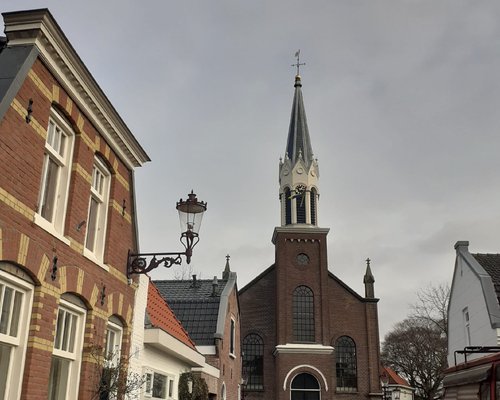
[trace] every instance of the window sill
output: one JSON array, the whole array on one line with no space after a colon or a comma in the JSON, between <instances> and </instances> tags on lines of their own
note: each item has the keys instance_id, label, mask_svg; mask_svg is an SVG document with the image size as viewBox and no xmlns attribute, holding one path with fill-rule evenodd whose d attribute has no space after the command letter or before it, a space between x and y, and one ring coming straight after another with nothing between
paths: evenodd
<instances>
[{"instance_id":1,"label":"window sill","mask_svg":"<svg viewBox=\"0 0 500 400\"><path fill-rule=\"evenodd\" d=\"M358 390L356 389L347 389L349 390L343 389L345 390L337 388L336 387L335 393L340 395L343 394L357 394L358 392Z\"/></svg>"},{"instance_id":2,"label":"window sill","mask_svg":"<svg viewBox=\"0 0 500 400\"><path fill-rule=\"evenodd\" d=\"M103 263L103 261L96 258L95 254L86 248L84 248L83 253L84 257L96 264L103 269L107 271L109 271L109 266Z\"/></svg>"},{"instance_id":3,"label":"window sill","mask_svg":"<svg viewBox=\"0 0 500 400\"><path fill-rule=\"evenodd\" d=\"M59 232L56 229L53 224L48 221L40 215L35 213L34 218L34 223L44 230L48 233L50 234L67 245L70 246L70 240L63 235Z\"/></svg>"},{"instance_id":4,"label":"window sill","mask_svg":"<svg viewBox=\"0 0 500 400\"><path fill-rule=\"evenodd\" d=\"M229 353L229 357L235 359L236 359L236 355L233 353Z\"/></svg>"}]
</instances>

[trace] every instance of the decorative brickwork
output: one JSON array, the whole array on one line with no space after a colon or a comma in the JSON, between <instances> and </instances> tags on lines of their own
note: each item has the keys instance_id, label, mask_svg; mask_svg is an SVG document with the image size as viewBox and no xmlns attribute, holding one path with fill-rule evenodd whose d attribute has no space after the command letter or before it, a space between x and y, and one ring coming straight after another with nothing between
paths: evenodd
<instances>
[{"instance_id":1,"label":"decorative brickwork","mask_svg":"<svg viewBox=\"0 0 500 400\"><path fill-rule=\"evenodd\" d=\"M110 143L109 132L87 118L88 110L85 102L75 98L76 93L63 89L64 73L50 65L51 61L37 57L25 77L19 75L20 87L10 100L6 93L0 93L0 104L9 100L10 106L0 118L0 269L6 279L20 277L33 287L24 298L31 300L25 304L29 318L24 360L20 376L7 378L14 382L21 382L17 391L7 393L5 398L39 400L48 399L49 379L59 305L63 294L71 294L80 300L86 312L83 328L83 350L79 381L78 399L90 399L95 393L97 386L94 361L89 355L93 346L104 346L107 321L112 315L123 322L122 354L128 355L135 289L128 284L126 277L127 251L136 248L133 202L131 187L132 162L123 156L123 151ZM62 231L50 228L50 223L40 224L40 193L49 118L56 111L71 127L74 136L65 216ZM84 254L93 164L97 152L112 167L110 199L103 260L98 262ZM4 13L5 21L14 22L18 16L42 20L55 30L54 36L67 45L66 40L46 9L32 12ZM6 29L10 47L3 50L1 62L9 62L9 51L16 51L16 34ZM27 122L27 103L32 99L31 121ZM127 203L126 213L116 205Z\"/></svg>"}]
</instances>

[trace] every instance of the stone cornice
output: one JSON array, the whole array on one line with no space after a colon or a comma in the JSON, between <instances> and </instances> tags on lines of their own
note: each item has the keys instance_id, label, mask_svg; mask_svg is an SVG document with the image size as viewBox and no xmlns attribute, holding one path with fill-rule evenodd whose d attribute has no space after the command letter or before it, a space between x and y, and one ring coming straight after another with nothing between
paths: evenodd
<instances>
[{"instance_id":1,"label":"stone cornice","mask_svg":"<svg viewBox=\"0 0 500 400\"><path fill-rule=\"evenodd\" d=\"M83 112L122 160L129 168L138 167L150 160L144 149L140 145L95 80L78 55L52 16L47 9L3 13L8 46L29 45L35 45L38 49L42 60Z\"/></svg>"},{"instance_id":2,"label":"stone cornice","mask_svg":"<svg viewBox=\"0 0 500 400\"><path fill-rule=\"evenodd\" d=\"M288 343L284 345L277 345L272 355L285 354L297 354L320 355L329 355L334 352L334 348L331 346L326 346L318 344L290 344Z\"/></svg>"},{"instance_id":3,"label":"stone cornice","mask_svg":"<svg viewBox=\"0 0 500 400\"><path fill-rule=\"evenodd\" d=\"M289 225L280 227L275 227L272 238L272 243L276 245L276 239L278 234L283 233L290 234L322 234L327 235L331 229L327 228L320 228L316 226L312 225L298 224L293 225Z\"/></svg>"}]
</instances>

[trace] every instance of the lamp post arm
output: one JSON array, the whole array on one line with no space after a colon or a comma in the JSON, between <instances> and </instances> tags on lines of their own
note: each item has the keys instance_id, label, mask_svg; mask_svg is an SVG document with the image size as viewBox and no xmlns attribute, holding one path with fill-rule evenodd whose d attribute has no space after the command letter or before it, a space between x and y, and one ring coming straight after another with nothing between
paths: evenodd
<instances>
[{"instance_id":1,"label":"lamp post arm","mask_svg":"<svg viewBox=\"0 0 500 400\"><path fill-rule=\"evenodd\" d=\"M181 255L188 255L184 252L151 253L131 253L129 250L127 262L127 277L133 274L145 274L156 268L162 264L167 268L169 268L175 264L180 265L182 260ZM149 263L147 261L150 257Z\"/></svg>"}]
</instances>

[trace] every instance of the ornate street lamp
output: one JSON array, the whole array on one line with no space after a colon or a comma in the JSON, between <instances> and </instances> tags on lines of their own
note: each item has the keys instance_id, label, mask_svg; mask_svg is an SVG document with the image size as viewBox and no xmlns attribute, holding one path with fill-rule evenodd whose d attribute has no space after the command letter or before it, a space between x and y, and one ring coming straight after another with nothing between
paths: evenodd
<instances>
[{"instance_id":1,"label":"ornate street lamp","mask_svg":"<svg viewBox=\"0 0 500 400\"><path fill-rule=\"evenodd\" d=\"M181 235L180 240L185 248L185 252L149 253L131 253L129 249L127 268L127 278L134 274L144 274L149 272L162 264L168 269L175 264L180 265L182 260L181 256L185 255L187 264L190 263L193 249L199 241L199 231L203 215L207 208L207 203L198 200L192 190L185 201L181 199L176 205L179 215L181 230Z\"/></svg>"}]
</instances>

